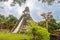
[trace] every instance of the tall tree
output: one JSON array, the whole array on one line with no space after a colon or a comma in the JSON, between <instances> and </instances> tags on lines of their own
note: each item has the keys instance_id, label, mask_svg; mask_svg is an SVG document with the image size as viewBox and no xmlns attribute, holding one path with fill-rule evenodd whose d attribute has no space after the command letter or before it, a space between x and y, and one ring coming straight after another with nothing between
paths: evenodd
<instances>
[{"instance_id":1,"label":"tall tree","mask_svg":"<svg viewBox=\"0 0 60 40\"><path fill-rule=\"evenodd\" d=\"M60 22L57 23L57 22L54 18L49 21L48 22L48 30L50 33L54 31L55 30L60 29ZM40 26L45 27L46 25L45 19L44 21L41 21L37 24Z\"/></svg>"},{"instance_id":2,"label":"tall tree","mask_svg":"<svg viewBox=\"0 0 60 40\"><path fill-rule=\"evenodd\" d=\"M9 15L6 19L6 25L8 29L9 27L10 31L15 25L18 20L17 18L12 15Z\"/></svg>"},{"instance_id":3,"label":"tall tree","mask_svg":"<svg viewBox=\"0 0 60 40\"><path fill-rule=\"evenodd\" d=\"M14 26L18 20L17 18L12 15L7 16L9 17L4 17L6 16L0 14L0 29L4 29L2 28L7 29L5 28L9 29L7 28L11 29L13 26L14 28Z\"/></svg>"},{"instance_id":4,"label":"tall tree","mask_svg":"<svg viewBox=\"0 0 60 40\"><path fill-rule=\"evenodd\" d=\"M49 12L46 14L47 13L43 13L40 15L44 17L42 18L45 19L46 24L46 28L48 31L48 23L53 17L51 13L53 12Z\"/></svg>"},{"instance_id":5,"label":"tall tree","mask_svg":"<svg viewBox=\"0 0 60 40\"><path fill-rule=\"evenodd\" d=\"M2 16L0 13L0 29L4 28L2 27L5 22L5 18L3 14Z\"/></svg>"}]
</instances>

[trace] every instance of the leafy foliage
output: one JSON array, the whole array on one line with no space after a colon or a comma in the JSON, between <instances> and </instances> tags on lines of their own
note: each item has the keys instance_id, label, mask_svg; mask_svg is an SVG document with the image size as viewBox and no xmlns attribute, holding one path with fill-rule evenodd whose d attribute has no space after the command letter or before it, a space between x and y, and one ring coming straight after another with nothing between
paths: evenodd
<instances>
[{"instance_id":1,"label":"leafy foliage","mask_svg":"<svg viewBox=\"0 0 60 40\"><path fill-rule=\"evenodd\" d=\"M27 21L29 22L29 25L27 25L28 32L31 32L33 36L33 39L38 40L49 40L50 39L49 35L50 35L46 29L39 26L37 25L39 24L31 20Z\"/></svg>"},{"instance_id":2,"label":"leafy foliage","mask_svg":"<svg viewBox=\"0 0 60 40\"><path fill-rule=\"evenodd\" d=\"M21 7L21 4L26 2L26 0L13 0L13 3L12 1L11 6L15 6L15 4L19 4ZM0 0L0 2L5 2L9 0L7 0Z\"/></svg>"},{"instance_id":3,"label":"leafy foliage","mask_svg":"<svg viewBox=\"0 0 60 40\"><path fill-rule=\"evenodd\" d=\"M52 5L53 4L55 0L39 0L37 1L42 1L42 3L48 3L48 5ZM57 3L60 3L59 0L58 1Z\"/></svg>"},{"instance_id":4,"label":"leafy foliage","mask_svg":"<svg viewBox=\"0 0 60 40\"><path fill-rule=\"evenodd\" d=\"M4 29L2 28L6 29L10 29L10 31L13 26L14 28L14 26L18 20L17 18L12 15L7 16L9 17L4 17L6 16L0 14L0 29Z\"/></svg>"},{"instance_id":5,"label":"leafy foliage","mask_svg":"<svg viewBox=\"0 0 60 40\"><path fill-rule=\"evenodd\" d=\"M10 5L14 6L16 3L20 5L21 7L21 4L26 2L28 0L13 0L12 4ZM39 0L37 1L42 1L42 3L48 3L48 5L54 4L52 3L56 0ZM6 2L4 1L9 1L7 0L0 0L0 2L2 1ZM60 1L58 0L58 3L60 3Z\"/></svg>"},{"instance_id":6,"label":"leafy foliage","mask_svg":"<svg viewBox=\"0 0 60 40\"><path fill-rule=\"evenodd\" d=\"M53 32L55 30L60 29L60 23L57 23L55 19L54 18L52 19L48 22L48 30L49 32ZM46 27L46 25L45 21L41 21L37 24L40 26L42 26Z\"/></svg>"},{"instance_id":7,"label":"leafy foliage","mask_svg":"<svg viewBox=\"0 0 60 40\"><path fill-rule=\"evenodd\" d=\"M49 30L50 32L54 30L60 29L60 25L58 23L57 24L55 19L53 19L48 23L49 25Z\"/></svg>"},{"instance_id":8,"label":"leafy foliage","mask_svg":"<svg viewBox=\"0 0 60 40\"><path fill-rule=\"evenodd\" d=\"M38 26L34 26L32 29L32 33L35 34L36 38L36 40L50 40L50 36L48 35L50 35L46 29Z\"/></svg>"},{"instance_id":9,"label":"leafy foliage","mask_svg":"<svg viewBox=\"0 0 60 40\"><path fill-rule=\"evenodd\" d=\"M20 6L23 2L24 4L26 0L13 0L13 3L18 3Z\"/></svg>"}]
</instances>

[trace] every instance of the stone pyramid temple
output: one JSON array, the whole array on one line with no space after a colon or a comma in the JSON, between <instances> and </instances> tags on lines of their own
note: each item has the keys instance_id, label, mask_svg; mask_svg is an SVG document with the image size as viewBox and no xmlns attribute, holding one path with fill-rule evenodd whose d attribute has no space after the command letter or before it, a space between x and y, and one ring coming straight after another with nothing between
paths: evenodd
<instances>
[{"instance_id":1,"label":"stone pyramid temple","mask_svg":"<svg viewBox=\"0 0 60 40\"><path fill-rule=\"evenodd\" d=\"M20 17L18 21L14 27L15 28L12 28L11 32L14 33L25 33L26 31L26 26L28 22L26 21L30 19L31 19L29 12L29 7L26 7L24 11L23 10L23 15Z\"/></svg>"}]
</instances>

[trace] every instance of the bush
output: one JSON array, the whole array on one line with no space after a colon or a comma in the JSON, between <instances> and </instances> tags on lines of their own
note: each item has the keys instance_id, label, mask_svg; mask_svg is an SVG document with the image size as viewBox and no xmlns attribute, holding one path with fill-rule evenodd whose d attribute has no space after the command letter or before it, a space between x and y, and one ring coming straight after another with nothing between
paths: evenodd
<instances>
[{"instance_id":1,"label":"bush","mask_svg":"<svg viewBox=\"0 0 60 40\"><path fill-rule=\"evenodd\" d=\"M32 26L32 32L35 36L35 40L50 40L50 35L46 29L38 26L34 26L33 28Z\"/></svg>"},{"instance_id":2,"label":"bush","mask_svg":"<svg viewBox=\"0 0 60 40\"><path fill-rule=\"evenodd\" d=\"M29 25L26 26L27 29L29 34L32 34L33 40L50 40L50 35L48 31L46 29L39 26L38 27L38 23L37 23L32 20L28 20Z\"/></svg>"}]
</instances>

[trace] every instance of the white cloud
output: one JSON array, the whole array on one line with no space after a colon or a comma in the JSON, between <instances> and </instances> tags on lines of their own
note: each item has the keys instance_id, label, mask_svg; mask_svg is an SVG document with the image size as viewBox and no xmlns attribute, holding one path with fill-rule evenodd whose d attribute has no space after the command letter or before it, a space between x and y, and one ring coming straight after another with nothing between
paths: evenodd
<instances>
[{"instance_id":1,"label":"white cloud","mask_svg":"<svg viewBox=\"0 0 60 40\"><path fill-rule=\"evenodd\" d=\"M16 10L18 13L19 14L21 15L22 13L25 8L24 6L20 6L22 7L18 6Z\"/></svg>"},{"instance_id":2,"label":"white cloud","mask_svg":"<svg viewBox=\"0 0 60 40\"><path fill-rule=\"evenodd\" d=\"M5 6L9 7L9 10L11 8L10 4L11 4L13 0L8 0L8 2L4 2Z\"/></svg>"},{"instance_id":3,"label":"white cloud","mask_svg":"<svg viewBox=\"0 0 60 40\"><path fill-rule=\"evenodd\" d=\"M25 5L29 7L31 11L32 8L33 10L33 8L35 5L36 0L27 0Z\"/></svg>"}]
</instances>

